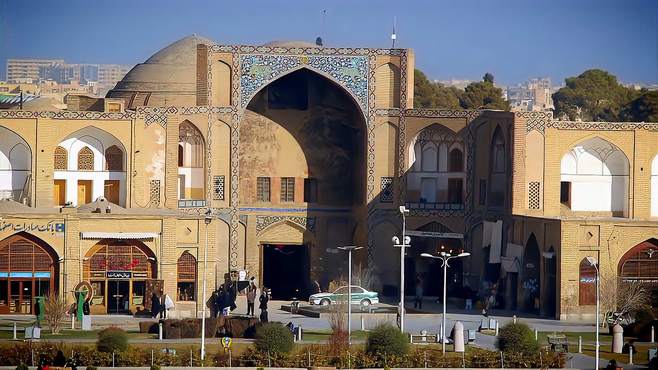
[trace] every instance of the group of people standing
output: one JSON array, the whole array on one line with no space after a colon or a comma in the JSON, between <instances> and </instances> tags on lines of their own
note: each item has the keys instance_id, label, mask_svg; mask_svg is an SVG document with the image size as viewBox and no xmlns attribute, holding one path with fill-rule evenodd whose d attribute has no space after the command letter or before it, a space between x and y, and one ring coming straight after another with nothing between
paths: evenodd
<instances>
[{"instance_id":1,"label":"group of people standing","mask_svg":"<svg viewBox=\"0 0 658 370\"><path fill-rule=\"evenodd\" d=\"M170 296L166 294L165 295L161 289L159 292L155 291L152 293L151 300L151 315L153 319L159 315L160 319L166 319L168 311L174 308L174 303Z\"/></svg>"},{"instance_id":2,"label":"group of people standing","mask_svg":"<svg viewBox=\"0 0 658 370\"><path fill-rule=\"evenodd\" d=\"M237 308L236 301L238 293L238 288L236 283L227 278L226 282L213 292L210 298L206 303L210 309L212 317L227 316ZM257 296L259 303L259 308L261 311L260 320L264 322L268 322L268 313L267 313L269 298L268 289L264 287L260 291L260 296L258 293L259 289L253 276L246 287L241 291L245 293L247 304L247 310L246 314L249 316L255 316L255 305Z\"/></svg>"}]
</instances>

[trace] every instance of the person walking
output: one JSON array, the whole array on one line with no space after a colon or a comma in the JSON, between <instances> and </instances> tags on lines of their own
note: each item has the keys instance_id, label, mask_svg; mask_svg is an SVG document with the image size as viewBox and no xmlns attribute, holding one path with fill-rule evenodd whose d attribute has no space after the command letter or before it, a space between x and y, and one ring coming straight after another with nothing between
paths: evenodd
<instances>
[{"instance_id":1,"label":"person walking","mask_svg":"<svg viewBox=\"0 0 658 370\"><path fill-rule=\"evenodd\" d=\"M423 293L423 282L420 276L417 276L415 284L415 291L414 308L422 309Z\"/></svg>"},{"instance_id":2,"label":"person walking","mask_svg":"<svg viewBox=\"0 0 658 370\"><path fill-rule=\"evenodd\" d=\"M247 315L250 316L254 316L255 314L254 309L256 296L257 294L257 288L253 281L249 284L246 295L247 301Z\"/></svg>"},{"instance_id":3,"label":"person walking","mask_svg":"<svg viewBox=\"0 0 658 370\"><path fill-rule=\"evenodd\" d=\"M267 288L263 287L262 291L261 289L261 294L259 298L260 305L259 306L260 311L261 309L260 320L261 322L266 323L268 322L268 310L267 312L269 298L267 292Z\"/></svg>"},{"instance_id":4,"label":"person walking","mask_svg":"<svg viewBox=\"0 0 658 370\"><path fill-rule=\"evenodd\" d=\"M151 302L151 314L152 318L156 318L157 316L160 312L160 299L155 291L152 293Z\"/></svg>"},{"instance_id":5,"label":"person walking","mask_svg":"<svg viewBox=\"0 0 658 370\"><path fill-rule=\"evenodd\" d=\"M160 310L159 315L160 313L160 319L166 319L166 313L165 300L165 296L162 290L161 289L159 293L160 303L160 307L159 305Z\"/></svg>"}]
</instances>

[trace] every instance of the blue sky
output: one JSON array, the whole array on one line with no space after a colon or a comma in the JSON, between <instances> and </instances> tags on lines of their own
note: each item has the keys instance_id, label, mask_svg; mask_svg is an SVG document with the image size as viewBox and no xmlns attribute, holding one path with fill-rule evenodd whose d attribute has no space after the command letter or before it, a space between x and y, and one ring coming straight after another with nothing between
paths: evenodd
<instances>
[{"instance_id":1,"label":"blue sky","mask_svg":"<svg viewBox=\"0 0 658 370\"><path fill-rule=\"evenodd\" d=\"M185 1L163 0L0 0L0 78L4 78L6 59L11 57L62 58L69 62L136 64L143 61L159 49L180 38L193 33L208 37L220 43L258 44L277 39L313 41L321 31L321 11L326 8L325 45L342 46L389 47L393 16L397 17L398 46L413 48L416 56L416 65L433 79L479 79L486 72L492 72L501 84L514 84L532 77L548 76L557 82L593 67L606 69L625 82L658 83L658 0L370 0L189 0Z\"/></svg>"}]
</instances>

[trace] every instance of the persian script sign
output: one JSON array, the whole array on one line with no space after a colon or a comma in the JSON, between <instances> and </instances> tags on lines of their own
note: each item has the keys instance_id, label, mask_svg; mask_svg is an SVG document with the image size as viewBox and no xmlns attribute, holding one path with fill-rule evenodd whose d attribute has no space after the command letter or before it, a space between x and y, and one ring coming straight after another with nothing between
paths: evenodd
<instances>
[{"instance_id":1,"label":"persian script sign","mask_svg":"<svg viewBox=\"0 0 658 370\"><path fill-rule=\"evenodd\" d=\"M4 231L8 229L19 232L21 231L32 232L40 232L63 233L65 230L65 224L62 222L51 221L46 224L41 224L30 222L14 223L12 222L0 221L0 232Z\"/></svg>"}]
</instances>

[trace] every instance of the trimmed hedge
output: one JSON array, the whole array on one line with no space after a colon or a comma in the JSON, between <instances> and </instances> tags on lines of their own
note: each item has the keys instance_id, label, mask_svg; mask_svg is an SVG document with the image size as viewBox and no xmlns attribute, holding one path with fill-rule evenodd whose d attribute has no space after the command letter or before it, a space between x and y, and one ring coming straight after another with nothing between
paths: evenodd
<instances>
[{"instance_id":1,"label":"trimmed hedge","mask_svg":"<svg viewBox=\"0 0 658 370\"><path fill-rule=\"evenodd\" d=\"M539 343L535 339L533 331L525 323L509 323L500 328L496 343L498 349L504 352L519 352L525 354L530 354L537 353L540 347Z\"/></svg>"},{"instance_id":2,"label":"trimmed hedge","mask_svg":"<svg viewBox=\"0 0 658 370\"><path fill-rule=\"evenodd\" d=\"M408 352L409 342L407 335L403 333L397 328L389 324L384 324L378 326L368 334L365 348L367 353L383 355L390 355L403 356Z\"/></svg>"},{"instance_id":3,"label":"trimmed hedge","mask_svg":"<svg viewBox=\"0 0 658 370\"><path fill-rule=\"evenodd\" d=\"M274 322L264 324L256 329L255 341L255 347L263 353L287 353L291 351L293 346L293 335L289 329L280 323Z\"/></svg>"},{"instance_id":4,"label":"trimmed hedge","mask_svg":"<svg viewBox=\"0 0 658 370\"><path fill-rule=\"evenodd\" d=\"M472 348L465 355L464 359L457 357L443 357L439 346L428 345L415 347L412 352L402 356L388 354L384 355L372 354L357 349L349 355L349 363L352 368L383 368L387 367L442 368L500 368L500 353ZM231 366L306 368L311 367L330 367L347 368L348 358L346 353L339 356L330 355L326 345L309 345L291 353L269 353L259 351L252 347L231 359ZM154 365L163 366L189 366L191 353L193 366L201 366L198 347L179 348L176 355L165 353L155 346L154 347L130 348L126 351L115 355L116 366L125 367L151 367L151 350L154 349ZM31 343L36 357L52 361L57 351L61 350L68 355L73 351L79 369L112 365L112 354L98 351L94 346L69 345L44 343ZM541 351L529 356L514 352L504 354L505 368L562 368L565 363L565 354ZM31 365L31 355L29 343L0 343L0 364L7 366L17 366L22 363ZM210 353L203 365L210 366L227 367L229 364L228 353L220 352Z\"/></svg>"},{"instance_id":5,"label":"trimmed hedge","mask_svg":"<svg viewBox=\"0 0 658 370\"><path fill-rule=\"evenodd\" d=\"M96 348L101 352L109 353L116 352L125 352L128 348L128 338L126 333L124 330L117 327L109 327L102 330L98 333L98 339L96 344Z\"/></svg>"}]
</instances>

